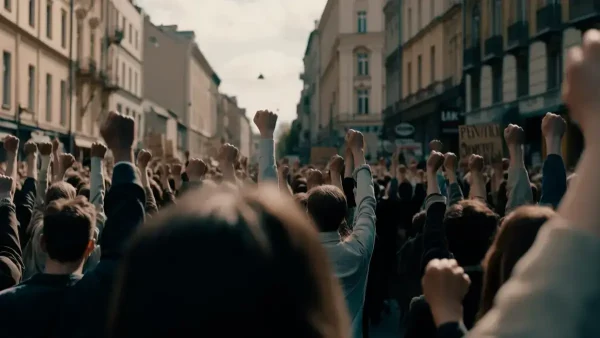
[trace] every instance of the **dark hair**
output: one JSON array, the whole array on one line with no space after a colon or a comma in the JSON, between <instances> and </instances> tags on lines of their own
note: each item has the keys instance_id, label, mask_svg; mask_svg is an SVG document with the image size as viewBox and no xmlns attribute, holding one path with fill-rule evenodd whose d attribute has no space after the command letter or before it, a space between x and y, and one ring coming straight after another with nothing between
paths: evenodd
<instances>
[{"instance_id":1,"label":"dark hair","mask_svg":"<svg viewBox=\"0 0 600 338\"><path fill-rule=\"evenodd\" d=\"M398 196L401 201L411 201L413 196L413 185L406 181L404 181L399 184L398 189Z\"/></svg>"},{"instance_id":2,"label":"dark hair","mask_svg":"<svg viewBox=\"0 0 600 338\"><path fill-rule=\"evenodd\" d=\"M413 230L415 234L422 233L425 225L427 215L426 210L422 210L414 215L412 219L412 224Z\"/></svg>"},{"instance_id":3,"label":"dark hair","mask_svg":"<svg viewBox=\"0 0 600 338\"><path fill-rule=\"evenodd\" d=\"M551 209L547 207L533 206L523 206L518 208L505 217L492 245L487 253L483 264L484 268L484 276L480 309L477 317L480 318L488 312L493 306L493 301L500 287L510 278L513 269L517 262L530 248L535 240L538 232L544 223L554 216L555 212Z\"/></svg>"},{"instance_id":4,"label":"dark hair","mask_svg":"<svg viewBox=\"0 0 600 338\"><path fill-rule=\"evenodd\" d=\"M78 172L70 172L67 176L65 180L66 182L70 184L75 188L77 189L80 185L80 184L84 183L84 180Z\"/></svg>"},{"instance_id":5,"label":"dark hair","mask_svg":"<svg viewBox=\"0 0 600 338\"><path fill-rule=\"evenodd\" d=\"M64 181L59 181L54 183L50 186L46 192L45 201L47 206L51 202L60 199L74 199L77 195L76 190L72 185Z\"/></svg>"},{"instance_id":6,"label":"dark hair","mask_svg":"<svg viewBox=\"0 0 600 338\"><path fill-rule=\"evenodd\" d=\"M93 235L96 223L96 212L94 206L90 203L83 196L79 196L74 199L61 199L55 200L49 203L44 212L43 229L43 246L51 259L64 263L68 263L75 262L82 259L89 245L89 241L93 239Z\"/></svg>"},{"instance_id":7,"label":"dark hair","mask_svg":"<svg viewBox=\"0 0 600 338\"><path fill-rule=\"evenodd\" d=\"M463 200L449 207L444 218L444 224L446 228L446 237L448 241L448 247L461 266L466 266L479 265L484 257L497 230L498 220L498 215L491 210L488 206L479 200L470 199Z\"/></svg>"},{"instance_id":8,"label":"dark hair","mask_svg":"<svg viewBox=\"0 0 600 338\"><path fill-rule=\"evenodd\" d=\"M307 210L315 222L318 228L322 232L326 232L337 231L342 226L348 211L347 202L344 192L336 186L330 185L322 185L313 188L308 192L307 201Z\"/></svg>"},{"instance_id":9,"label":"dark hair","mask_svg":"<svg viewBox=\"0 0 600 338\"><path fill-rule=\"evenodd\" d=\"M178 204L152 219L151 223L139 228L124 258L115 286L109 320L109 337L116 338L136 336L143 337L187 337L218 332L222 337L306 338L344 338L350 336L347 310L339 283L330 267L326 252L319 241L317 231L306 216L290 197L280 194L277 188L261 186L246 190L233 189L215 186L192 192L178 200ZM157 273L156 266L167 266L174 271L183 271L196 264L202 265L202 271L194 271L178 281L176 287L164 287L173 283L173 275Z\"/></svg>"},{"instance_id":10,"label":"dark hair","mask_svg":"<svg viewBox=\"0 0 600 338\"><path fill-rule=\"evenodd\" d=\"M90 186L86 184L80 184L79 188L78 186L77 194L78 196L82 196L86 197L89 202L90 200Z\"/></svg>"}]
</instances>

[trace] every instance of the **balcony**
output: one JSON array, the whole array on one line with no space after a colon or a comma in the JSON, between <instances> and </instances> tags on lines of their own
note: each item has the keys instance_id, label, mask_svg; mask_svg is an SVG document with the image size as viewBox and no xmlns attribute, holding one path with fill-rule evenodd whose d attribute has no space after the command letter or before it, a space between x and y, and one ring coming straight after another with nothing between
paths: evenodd
<instances>
[{"instance_id":1,"label":"balcony","mask_svg":"<svg viewBox=\"0 0 600 338\"><path fill-rule=\"evenodd\" d=\"M79 60L75 61L74 64L76 74L78 77L90 80L94 79L96 77L98 70L97 64L95 60L91 58L88 58L81 61Z\"/></svg>"},{"instance_id":2,"label":"balcony","mask_svg":"<svg viewBox=\"0 0 600 338\"><path fill-rule=\"evenodd\" d=\"M471 48L466 48L464 51L463 67L464 71L468 71L476 67L480 64L481 60L481 48L479 44L477 45L469 47Z\"/></svg>"},{"instance_id":3,"label":"balcony","mask_svg":"<svg viewBox=\"0 0 600 338\"><path fill-rule=\"evenodd\" d=\"M569 0L569 24L577 28L582 30L586 30L596 24L600 18L600 0Z\"/></svg>"},{"instance_id":4,"label":"balcony","mask_svg":"<svg viewBox=\"0 0 600 338\"><path fill-rule=\"evenodd\" d=\"M107 36L107 45L111 45L113 44L120 45L124 37L124 31L121 29L116 28L114 31Z\"/></svg>"},{"instance_id":5,"label":"balcony","mask_svg":"<svg viewBox=\"0 0 600 338\"><path fill-rule=\"evenodd\" d=\"M489 37L485 40L484 45L484 63L489 64L497 62L502 60L503 52L503 39L501 35L497 35Z\"/></svg>"},{"instance_id":6,"label":"balcony","mask_svg":"<svg viewBox=\"0 0 600 338\"><path fill-rule=\"evenodd\" d=\"M104 93L109 94L116 91L120 89L119 84L119 78L116 76L111 75L104 72L100 72L100 77L102 81L102 89Z\"/></svg>"},{"instance_id":7,"label":"balcony","mask_svg":"<svg viewBox=\"0 0 600 338\"><path fill-rule=\"evenodd\" d=\"M545 41L554 35L560 32L561 28L562 16L561 5L558 3L552 3L544 6L538 9L536 13L536 33L535 38Z\"/></svg>"},{"instance_id":8,"label":"balcony","mask_svg":"<svg viewBox=\"0 0 600 338\"><path fill-rule=\"evenodd\" d=\"M527 47L529 43L529 34L528 30L529 26L528 21L517 21L508 27L507 52L512 53L517 53L522 49Z\"/></svg>"},{"instance_id":9,"label":"balcony","mask_svg":"<svg viewBox=\"0 0 600 338\"><path fill-rule=\"evenodd\" d=\"M380 113L371 113L367 114L351 113L341 113L335 116L335 121L339 123L374 123L383 121L383 115Z\"/></svg>"}]
</instances>

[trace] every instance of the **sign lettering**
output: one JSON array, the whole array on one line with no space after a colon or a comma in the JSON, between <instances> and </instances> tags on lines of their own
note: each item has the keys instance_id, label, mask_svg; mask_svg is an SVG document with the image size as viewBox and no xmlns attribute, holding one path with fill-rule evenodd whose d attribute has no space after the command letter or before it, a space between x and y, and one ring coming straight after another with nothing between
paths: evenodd
<instances>
[{"instance_id":1,"label":"sign lettering","mask_svg":"<svg viewBox=\"0 0 600 338\"><path fill-rule=\"evenodd\" d=\"M476 154L482 156L487 164L498 163L502 161L503 153L503 136L501 130L500 125L496 124L483 124L479 125L463 125L459 126L460 159L466 159L472 154Z\"/></svg>"}]
</instances>

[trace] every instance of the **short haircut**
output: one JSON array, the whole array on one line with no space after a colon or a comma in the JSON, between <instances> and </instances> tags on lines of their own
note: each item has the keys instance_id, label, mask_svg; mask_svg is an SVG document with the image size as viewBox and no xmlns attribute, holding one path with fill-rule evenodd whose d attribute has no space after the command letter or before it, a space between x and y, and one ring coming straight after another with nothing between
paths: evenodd
<instances>
[{"instance_id":1,"label":"short haircut","mask_svg":"<svg viewBox=\"0 0 600 338\"><path fill-rule=\"evenodd\" d=\"M307 200L307 210L309 214L313 219L320 232L326 232L337 231L343 223L347 214L348 207L345 195L343 191L337 187L332 185L323 185L312 188L308 193Z\"/></svg>"},{"instance_id":2,"label":"short haircut","mask_svg":"<svg viewBox=\"0 0 600 338\"><path fill-rule=\"evenodd\" d=\"M82 177L80 173L76 172L69 172L71 173L67 174L67 177L65 181L70 184L77 189L78 188L80 184L84 183L84 179Z\"/></svg>"},{"instance_id":3,"label":"short haircut","mask_svg":"<svg viewBox=\"0 0 600 338\"><path fill-rule=\"evenodd\" d=\"M498 227L498 215L489 208L484 202L472 199L463 200L449 207L445 214L444 223L446 227L446 237L448 241L448 247L455 257L461 266L466 266L479 265L483 259L494 237Z\"/></svg>"},{"instance_id":4,"label":"short haircut","mask_svg":"<svg viewBox=\"0 0 600 338\"><path fill-rule=\"evenodd\" d=\"M72 185L68 183L63 181L53 183L46 192L46 196L45 200L47 205L52 202L59 199L74 199L77 195L76 190Z\"/></svg>"},{"instance_id":5,"label":"short haircut","mask_svg":"<svg viewBox=\"0 0 600 338\"><path fill-rule=\"evenodd\" d=\"M73 199L58 199L49 203L44 212L43 231L43 236L46 249L49 257L54 260L64 263L76 262L82 258L88 246L89 242L93 237L96 220L96 214L94 206L85 199L85 197L79 196Z\"/></svg>"}]
</instances>

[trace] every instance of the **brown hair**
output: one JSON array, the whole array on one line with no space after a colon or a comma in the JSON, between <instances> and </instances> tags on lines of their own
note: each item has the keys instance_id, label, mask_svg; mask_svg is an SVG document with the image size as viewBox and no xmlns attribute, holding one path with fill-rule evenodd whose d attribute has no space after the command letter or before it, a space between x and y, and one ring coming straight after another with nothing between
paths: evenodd
<instances>
[{"instance_id":1,"label":"brown hair","mask_svg":"<svg viewBox=\"0 0 600 338\"><path fill-rule=\"evenodd\" d=\"M319 241L316 229L295 202L275 187L261 186L257 188L241 190L219 186L205 188L191 192L139 230L125 256L115 288L112 310L109 316L109 336L115 338L137 336L166 337L182 337L199 336L216 332L225 337L304 338L345 338L350 336L350 324L341 288L328 262L327 254ZM157 273L156 267L164 267L175 273ZM175 277L182 271L187 271L185 278Z\"/></svg>"},{"instance_id":2,"label":"brown hair","mask_svg":"<svg viewBox=\"0 0 600 338\"><path fill-rule=\"evenodd\" d=\"M536 238L538 231L544 223L555 215L554 211L548 207L532 206L522 206L512 212L504 218L499 231L486 255L483 264L484 271L484 276L480 309L478 315L478 319L483 316L493 307L493 301L500 287L510 278L513 268L521 257L529 250Z\"/></svg>"},{"instance_id":3,"label":"brown hair","mask_svg":"<svg viewBox=\"0 0 600 338\"><path fill-rule=\"evenodd\" d=\"M332 185L320 185L309 190L307 198L307 211L313 219L320 231L325 232L337 231L343 226L348 210L346 197L343 191L337 187Z\"/></svg>"},{"instance_id":4,"label":"brown hair","mask_svg":"<svg viewBox=\"0 0 600 338\"><path fill-rule=\"evenodd\" d=\"M46 192L46 196L45 199L46 205L55 200L62 199L74 199L77 194L75 187L68 183L64 181L60 181L54 183L50 186Z\"/></svg>"}]
</instances>

